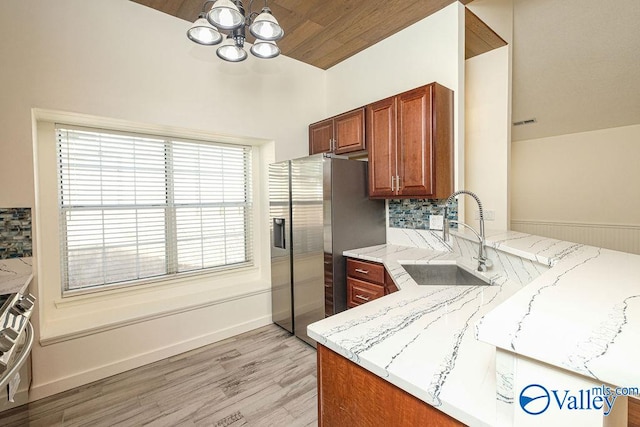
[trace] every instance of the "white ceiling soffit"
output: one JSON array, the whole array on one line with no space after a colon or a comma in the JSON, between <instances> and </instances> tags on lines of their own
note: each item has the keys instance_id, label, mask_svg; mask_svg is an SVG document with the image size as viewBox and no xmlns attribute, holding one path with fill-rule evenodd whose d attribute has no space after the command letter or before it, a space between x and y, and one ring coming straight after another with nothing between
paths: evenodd
<instances>
[{"instance_id":1,"label":"white ceiling soffit","mask_svg":"<svg viewBox=\"0 0 640 427\"><path fill-rule=\"evenodd\" d=\"M536 118L536 123L513 127L512 140L517 141L636 124L640 123L640 0L514 0L513 82L513 122Z\"/></svg>"}]
</instances>

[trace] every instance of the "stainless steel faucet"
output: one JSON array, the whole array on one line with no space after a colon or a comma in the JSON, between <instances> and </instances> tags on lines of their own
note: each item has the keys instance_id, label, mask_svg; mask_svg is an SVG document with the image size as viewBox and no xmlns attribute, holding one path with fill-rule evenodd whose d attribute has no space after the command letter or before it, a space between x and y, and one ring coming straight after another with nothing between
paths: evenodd
<instances>
[{"instance_id":1,"label":"stainless steel faucet","mask_svg":"<svg viewBox=\"0 0 640 427\"><path fill-rule=\"evenodd\" d=\"M471 230L479 240L479 250L477 258L473 258L478 260L478 271L486 271L492 267L492 262L486 257L485 248L486 241L485 236L483 206L478 196L473 192L466 190L459 190L449 196L445 204L443 211L444 215L443 224L443 239L445 242L449 241L449 231L450 223L455 223ZM479 221L480 231L479 233L472 227L460 221L449 221L447 217L448 206L459 194L466 194L472 197L477 202L479 209Z\"/></svg>"}]
</instances>

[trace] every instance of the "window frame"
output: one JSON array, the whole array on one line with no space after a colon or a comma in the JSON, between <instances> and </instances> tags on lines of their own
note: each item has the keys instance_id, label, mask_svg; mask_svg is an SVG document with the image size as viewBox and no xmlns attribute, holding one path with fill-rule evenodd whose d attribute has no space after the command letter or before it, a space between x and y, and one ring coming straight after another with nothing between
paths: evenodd
<instances>
[{"instance_id":1,"label":"window frame","mask_svg":"<svg viewBox=\"0 0 640 427\"><path fill-rule=\"evenodd\" d=\"M221 133L226 127L219 128L216 123L186 121L177 126L170 115L162 125L144 122L51 109L31 108L35 200L32 214L34 229L34 277L30 287L38 299L39 315L33 320L39 324L39 341L42 346L62 345L80 338L113 331L125 327L143 327L151 322L171 327L174 322L167 323L167 319L188 313L198 316L204 316L219 305L223 311L240 301L249 310L260 312L270 303L271 288L270 283L268 174L268 165L276 161L276 143L274 139L253 137L237 134ZM119 287L113 286L106 289L82 294L62 295L60 266L59 223L57 214L56 157L56 140L55 123L155 134L159 133L172 137L248 145L252 146L253 190L254 215L252 219L254 266L241 269L220 271L159 280L135 286ZM232 317L243 323L243 315L235 310L224 314L225 318ZM256 327L269 320L270 316L254 320Z\"/></svg>"},{"instance_id":2,"label":"window frame","mask_svg":"<svg viewBox=\"0 0 640 427\"><path fill-rule=\"evenodd\" d=\"M241 262L185 271L170 271L170 258L177 257L177 243L175 232L175 218L176 204L168 201L165 207L167 215L166 221L171 221L172 225L165 228L165 249L167 268L165 274L129 280L120 282L106 283L73 289L69 289L64 279L64 268L66 245L66 229L62 228L62 217L64 211L58 194L58 211L60 227L56 236L59 240L60 288L62 298L102 293L113 290L119 292L128 288L137 289L147 289L159 285L165 286L173 282L184 282L185 279L239 273L253 270L259 266L257 247L255 240L256 216L259 210L256 201L257 195L255 190L257 177L256 164L257 144L253 141L234 138L233 142L225 140L229 137L202 138L189 135L182 135L171 132L165 133L152 132L99 125L85 124L78 124L56 120L54 124L54 132L56 136L56 151L58 151L57 133L59 128L80 129L95 132L102 132L135 137L154 138L162 139L165 150L172 142L201 144L206 145L242 147L249 150L247 157L249 173L245 185L248 185L248 199L245 203L249 204L249 208L245 215L245 245L245 249L250 256L249 260ZM174 164L170 162L165 170L165 180L169 181L173 171ZM175 198L173 192L167 193L167 198ZM59 165L56 165L56 175L59 179ZM168 190L171 183L168 183L166 189ZM98 204L95 209L101 209ZM193 207L206 205L198 204ZM179 263L175 260L175 267Z\"/></svg>"}]
</instances>

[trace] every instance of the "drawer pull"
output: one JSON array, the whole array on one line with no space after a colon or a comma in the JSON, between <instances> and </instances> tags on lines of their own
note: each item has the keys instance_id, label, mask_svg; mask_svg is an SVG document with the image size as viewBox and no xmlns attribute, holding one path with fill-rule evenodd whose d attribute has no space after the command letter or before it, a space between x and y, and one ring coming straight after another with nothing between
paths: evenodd
<instances>
[{"instance_id":1,"label":"drawer pull","mask_svg":"<svg viewBox=\"0 0 640 427\"><path fill-rule=\"evenodd\" d=\"M356 298L363 300L368 302L370 300L369 297L361 296L363 295L356 294L355 297Z\"/></svg>"},{"instance_id":2,"label":"drawer pull","mask_svg":"<svg viewBox=\"0 0 640 427\"><path fill-rule=\"evenodd\" d=\"M364 270L359 268L356 268L355 271L356 272L363 274L368 274L369 272L368 270Z\"/></svg>"}]
</instances>

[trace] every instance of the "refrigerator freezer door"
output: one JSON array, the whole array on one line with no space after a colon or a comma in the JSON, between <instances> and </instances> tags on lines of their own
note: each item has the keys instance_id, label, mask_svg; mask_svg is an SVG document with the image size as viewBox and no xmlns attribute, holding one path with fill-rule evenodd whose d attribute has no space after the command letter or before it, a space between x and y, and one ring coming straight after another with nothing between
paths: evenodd
<instances>
[{"instance_id":1,"label":"refrigerator freezer door","mask_svg":"<svg viewBox=\"0 0 640 427\"><path fill-rule=\"evenodd\" d=\"M269 171L270 219L271 255L272 311L272 321L290 332L294 333L293 316L291 249L291 227L290 180L289 176L290 162L270 164Z\"/></svg>"},{"instance_id":2,"label":"refrigerator freezer door","mask_svg":"<svg viewBox=\"0 0 640 427\"><path fill-rule=\"evenodd\" d=\"M323 235L323 157L319 155L301 159L293 160L291 164L292 233L294 299L294 330L297 337L314 346L316 342L307 336L307 325L324 318L324 268Z\"/></svg>"}]
</instances>

